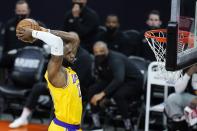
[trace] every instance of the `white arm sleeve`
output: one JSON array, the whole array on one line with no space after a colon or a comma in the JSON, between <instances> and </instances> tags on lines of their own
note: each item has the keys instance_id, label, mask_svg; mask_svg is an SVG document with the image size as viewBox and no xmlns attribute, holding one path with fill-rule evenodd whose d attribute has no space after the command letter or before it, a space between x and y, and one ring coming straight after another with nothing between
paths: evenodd
<instances>
[{"instance_id":1,"label":"white arm sleeve","mask_svg":"<svg viewBox=\"0 0 197 131\"><path fill-rule=\"evenodd\" d=\"M33 30L32 33L32 37L33 37L37 39L41 40L51 47L51 54L57 56L62 56L63 54L63 40L59 37L48 32L37 31Z\"/></svg>"},{"instance_id":2,"label":"white arm sleeve","mask_svg":"<svg viewBox=\"0 0 197 131\"><path fill-rule=\"evenodd\" d=\"M190 81L190 77L186 72L184 76L182 77L184 78L179 78L175 84L175 92L178 93L182 93L186 88L188 84L189 79Z\"/></svg>"}]
</instances>

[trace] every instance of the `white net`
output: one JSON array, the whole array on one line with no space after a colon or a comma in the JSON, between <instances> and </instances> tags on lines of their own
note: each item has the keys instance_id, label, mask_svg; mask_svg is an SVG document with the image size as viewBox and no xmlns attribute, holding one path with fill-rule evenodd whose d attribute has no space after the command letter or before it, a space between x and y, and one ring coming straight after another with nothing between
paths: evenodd
<instances>
[{"instance_id":1,"label":"white net","mask_svg":"<svg viewBox=\"0 0 197 131\"><path fill-rule=\"evenodd\" d=\"M158 76L159 78L164 80L168 83L170 84L174 84L178 78L179 79L182 75L182 71L173 71L175 72L168 71L165 69L165 65L166 59L165 60L166 52L166 45L167 47L166 38L166 31L162 30L161 31L157 30L159 31L149 31L145 33L149 35L145 35L147 41L155 56L158 63ZM180 51L183 51L184 47L182 46L181 46L177 49ZM180 44L178 45L183 45L184 44Z\"/></svg>"},{"instance_id":2,"label":"white net","mask_svg":"<svg viewBox=\"0 0 197 131\"><path fill-rule=\"evenodd\" d=\"M146 37L146 41L147 40L149 45L153 52L156 58L157 62L165 62L166 47L166 43L157 41L155 38L150 38ZM155 37L166 38L166 33L165 33L161 31L157 32L159 33L150 32L150 35Z\"/></svg>"}]
</instances>

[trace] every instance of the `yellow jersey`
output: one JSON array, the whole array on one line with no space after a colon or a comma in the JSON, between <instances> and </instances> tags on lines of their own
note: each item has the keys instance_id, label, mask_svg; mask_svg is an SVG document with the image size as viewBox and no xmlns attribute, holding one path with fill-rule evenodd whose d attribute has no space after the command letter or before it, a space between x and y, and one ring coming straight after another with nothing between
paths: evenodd
<instances>
[{"instance_id":1,"label":"yellow jersey","mask_svg":"<svg viewBox=\"0 0 197 131\"><path fill-rule=\"evenodd\" d=\"M62 88L57 88L52 85L48 79L48 75L47 71L45 74L45 78L47 81L48 87L50 91L53 100L55 111L55 117L59 120L66 123L76 125L80 125L81 121L82 111L82 98L80 89L80 85L78 77L76 73L69 67L67 68L65 68L65 72L67 72L68 78L67 82L68 82L66 87Z\"/></svg>"}]
</instances>

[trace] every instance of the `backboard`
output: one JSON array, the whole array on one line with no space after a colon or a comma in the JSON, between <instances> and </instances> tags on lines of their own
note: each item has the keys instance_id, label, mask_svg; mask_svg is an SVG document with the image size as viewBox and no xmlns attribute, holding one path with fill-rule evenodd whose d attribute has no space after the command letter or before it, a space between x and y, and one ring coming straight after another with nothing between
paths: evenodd
<instances>
[{"instance_id":1,"label":"backboard","mask_svg":"<svg viewBox=\"0 0 197 131\"><path fill-rule=\"evenodd\" d=\"M168 24L167 31L167 40L166 61L166 69L169 71L173 71L188 67L197 62L197 21L196 17L197 15L196 0L172 0L171 5L171 18ZM184 38L183 37L182 32L187 32L188 36Z\"/></svg>"}]
</instances>

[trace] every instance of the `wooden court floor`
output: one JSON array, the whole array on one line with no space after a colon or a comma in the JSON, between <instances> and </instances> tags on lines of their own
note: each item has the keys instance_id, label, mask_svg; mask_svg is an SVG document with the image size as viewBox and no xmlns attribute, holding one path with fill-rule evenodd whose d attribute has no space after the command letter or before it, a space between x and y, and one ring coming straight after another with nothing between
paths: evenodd
<instances>
[{"instance_id":1,"label":"wooden court floor","mask_svg":"<svg viewBox=\"0 0 197 131\"><path fill-rule=\"evenodd\" d=\"M20 128L14 129L10 129L8 126L10 122L8 121L0 121L0 131L47 131L48 127L47 125L37 124L30 124L27 126L22 127Z\"/></svg>"}]
</instances>

